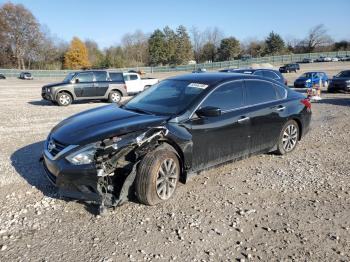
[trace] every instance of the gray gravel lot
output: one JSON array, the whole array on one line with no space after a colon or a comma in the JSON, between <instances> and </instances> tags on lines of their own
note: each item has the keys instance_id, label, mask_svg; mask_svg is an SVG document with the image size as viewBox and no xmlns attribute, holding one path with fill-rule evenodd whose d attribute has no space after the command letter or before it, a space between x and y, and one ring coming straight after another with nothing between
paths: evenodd
<instances>
[{"instance_id":1,"label":"gray gravel lot","mask_svg":"<svg viewBox=\"0 0 350 262\"><path fill-rule=\"evenodd\" d=\"M44 176L44 172L38 161L43 141L53 126L63 119L78 112L105 104L100 102L81 103L59 108L41 100L40 91L43 81L23 81L10 79L0 82L0 251L0 261L228 261L350 261L350 134L350 94L324 94L322 102L313 104L312 129L294 152L285 156L265 154L222 166L203 172L188 183L179 187L174 198L162 205L150 207L132 201L112 211L105 217L96 216L92 208L83 204L59 199L54 190ZM325 69L333 74L340 69L348 67L350 63L329 63ZM298 75L289 73L288 80L292 81ZM313 65L306 65L305 70L311 69Z\"/></svg>"}]
</instances>

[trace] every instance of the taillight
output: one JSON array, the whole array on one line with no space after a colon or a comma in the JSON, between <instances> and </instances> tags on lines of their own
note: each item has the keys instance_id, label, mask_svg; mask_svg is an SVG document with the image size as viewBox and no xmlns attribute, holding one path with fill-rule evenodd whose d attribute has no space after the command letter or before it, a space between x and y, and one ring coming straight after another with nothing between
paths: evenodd
<instances>
[{"instance_id":1,"label":"taillight","mask_svg":"<svg viewBox=\"0 0 350 262\"><path fill-rule=\"evenodd\" d=\"M305 99L301 100L301 103L304 104L307 109L311 109L311 103L309 99Z\"/></svg>"},{"instance_id":2,"label":"taillight","mask_svg":"<svg viewBox=\"0 0 350 262\"><path fill-rule=\"evenodd\" d=\"M127 93L127 86L128 85L124 84L124 87Z\"/></svg>"},{"instance_id":3,"label":"taillight","mask_svg":"<svg viewBox=\"0 0 350 262\"><path fill-rule=\"evenodd\" d=\"M287 79L284 79L284 82L287 87L288 83Z\"/></svg>"}]
</instances>

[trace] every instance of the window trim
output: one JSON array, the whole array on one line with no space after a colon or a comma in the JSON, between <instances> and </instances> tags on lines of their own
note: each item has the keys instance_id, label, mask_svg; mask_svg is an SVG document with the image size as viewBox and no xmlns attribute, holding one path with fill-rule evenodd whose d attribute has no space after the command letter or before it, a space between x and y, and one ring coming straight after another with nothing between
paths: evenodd
<instances>
[{"instance_id":1,"label":"window trim","mask_svg":"<svg viewBox=\"0 0 350 262\"><path fill-rule=\"evenodd\" d=\"M262 79L240 79L236 80L233 80L223 83L219 85L209 92L195 108L190 114L188 119L192 119L192 117L208 96L218 88L225 84L231 83L234 82L241 81L243 85L243 90L244 90L243 94L244 104L246 103L246 90L245 81L262 81L271 84L276 94L276 98L277 98L277 94L275 89L273 85L276 84L277 86L277 83L273 83L270 81ZM285 94L284 98L268 101L251 105L245 105L241 107L229 110L222 111L222 113L229 113L231 112L249 108L274 102L282 101L286 99L288 94L287 90L282 86L279 84L281 87L285 89Z\"/></svg>"},{"instance_id":2,"label":"window trim","mask_svg":"<svg viewBox=\"0 0 350 262\"><path fill-rule=\"evenodd\" d=\"M74 81L78 78L80 74L87 74L91 73L92 75L92 81L86 82L80 82L79 80L79 83L89 83L96 82L95 76L93 72L81 72L77 73L74 77Z\"/></svg>"}]
</instances>

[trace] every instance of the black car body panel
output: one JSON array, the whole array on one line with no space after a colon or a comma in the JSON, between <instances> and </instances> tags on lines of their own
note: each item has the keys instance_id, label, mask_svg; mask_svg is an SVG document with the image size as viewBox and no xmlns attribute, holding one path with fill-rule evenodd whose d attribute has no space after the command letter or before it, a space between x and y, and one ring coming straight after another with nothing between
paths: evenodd
<instances>
[{"instance_id":1,"label":"black car body panel","mask_svg":"<svg viewBox=\"0 0 350 262\"><path fill-rule=\"evenodd\" d=\"M6 79L5 75L1 74L0 75L0 79Z\"/></svg>"},{"instance_id":2,"label":"black car body panel","mask_svg":"<svg viewBox=\"0 0 350 262\"><path fill-rule=\"evenodd\" d=\"M306 96L291 90L278 82L261 77L242 74L207 73L205 74L191 74L170 78L165 81L186 83L185 91L190 85L203 89L187 107L173 115L165 114L156 114L129 109L129 103L120 108L115 105L106 106L86 111L66 119L53 128L44 146L43 158L45 170L50 181L59 187L61 194L70 197L94 202L103 205L116 206L126 200L125 190L129 190L135 176L137 163L148 153L161 147L171 148L181 161L183 174L187 175L228 161L240 159L256 153L274 150L282 127L289 119L294 119L300 126L300 138L308 132L311 118L311 111L301 102ZM242 100L238 99L240 105L233 110L225 110L222 103L222 115L215 117L202 117L197 115L198 109L210 102L210 98L214 96L216 91L230 89L232 85L242 91ZM83 148L92 144L96 145L93 162L88 164L75 165L69 162L69 156L78 152ZM268 86L275 99L258 103L252 103L251 85L263 84ZM152 89L156 90L157 85L145 91L152 94ZM147 95L142 93L131 100L137 101L138 96Z\"/></svg>"},{"instance_id":3,"label":"black car body panel","mask_svg":"<svg viewBox=\"0 0 350 262\"><path fill-rule=\"evenodd\" d=\"M300 70L300 65L296 63L292 64L287 64L279 68L279 72L282 73L297 72L297 70Z\"/></svg>"}]
</instances>

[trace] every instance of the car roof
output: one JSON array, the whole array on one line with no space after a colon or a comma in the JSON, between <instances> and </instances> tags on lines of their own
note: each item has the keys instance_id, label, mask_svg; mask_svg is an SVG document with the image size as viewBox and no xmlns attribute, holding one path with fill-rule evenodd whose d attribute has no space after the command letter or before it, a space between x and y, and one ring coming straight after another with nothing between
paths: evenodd
<instances>
[{"instance_id":1,"label":"car roof","mask_svg":"<svg viewBox=\"0 0 350 262\"><path fill-rule=\"evenodd\" d=\"M193 74L186 74L168 78L166 79L170 80L191 81L195 83L196 83L200 82L209 85L215 85L224 82L232 80L256 79L261 80L267 80L273 82L279 83L278 81L274 81L271 79L259 76L244 74L236 73L232 73L217 72L213 73Z\"/></svg>"}]
</instances>

